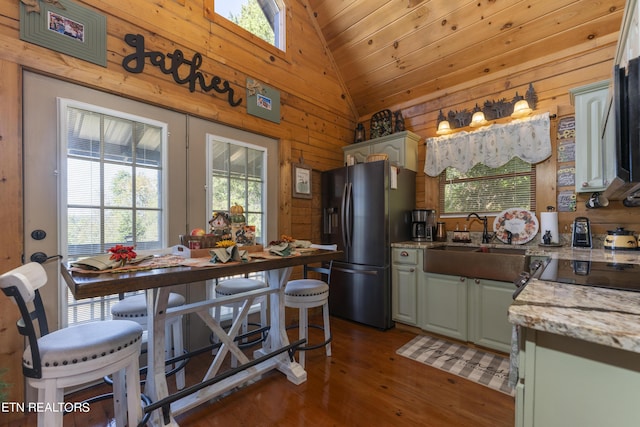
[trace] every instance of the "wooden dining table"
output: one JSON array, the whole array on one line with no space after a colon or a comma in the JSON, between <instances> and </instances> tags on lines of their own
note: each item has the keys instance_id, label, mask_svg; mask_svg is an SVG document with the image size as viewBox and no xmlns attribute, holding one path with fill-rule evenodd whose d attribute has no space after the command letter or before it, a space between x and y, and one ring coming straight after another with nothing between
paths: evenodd
<instances>
[{"instance_id":1,"label":"wooden dining table","mask_svg":"<svg viewBox=\"0 0 640 427\"><path fill-rule=\"evenodd\" d=\"M289 381L299 385L306 381L306 371L288 355L291 347L285 328L284 288L290 277L293 267L306 264L330 261L339 257L343 252L307 248L294 251L291 256L279 256L266 252L250 253L250 261L221 263L212 263L207 259L187 259L180 265L167 266L156 268L141 268L136 270L116 272L112 271L94 272L78 271L69 265L62 263L61 274L76 300L145 290L147 300L148 330L147 347L147 372L144 393L153 402L144 409L150 414L150 424L177 426L176 416L261 376L267 372L274 369L284 373ZM221 343L207 372L199 383L172 394L169 393L165 373L165 323L167 318L189 314L194 313L202 319ZM264 270L268 287L260 290L246 292L242 294L188 302L183 306L167 309L170 288L175 285L187 284ZM260 348L253 353L253 359L249 359L239 347L236 338L242 323L256 299L268 296L270 304L269 330ZM215 307L233 302L243 303L238 315L227 330L223 329L211 313ZM239 366L229 372L221 372L224 359L229 352L236 357Z\"/></svg>"}]
</instances>

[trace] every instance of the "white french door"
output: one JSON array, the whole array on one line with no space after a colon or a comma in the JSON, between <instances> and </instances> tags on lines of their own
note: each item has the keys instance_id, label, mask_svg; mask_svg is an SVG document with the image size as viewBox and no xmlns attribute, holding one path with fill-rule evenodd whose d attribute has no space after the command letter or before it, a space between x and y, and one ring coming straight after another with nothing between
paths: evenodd
<instances>
[{"instance_id":1,"label":"white french door","mask_svg":"<svg viewBox=\"0 0 640 427\"><path fill-rule=\"evenodd\" d=\"M44 259L58 254L65 255L65 262L74 257L102 253L118 240L127 240L146 247L164 247L178 243L178 236L184 232L186 220L186 119L184 115L60 81L29 72L24 72L24 180L25 262ZM42 291L51 328L56 329L70 323L109 317L109 299L96 299L75 304L59 274L59 262L52 260L44 263L50 280ZM132 182L137 178L138 182L158 186L158 199L132 200ZM116 223L127 223L134 233L124 233ZM118 186L127 187L127 191L118 191Z\"/></svg>"},{"instance_id":2,"label":"white french door","mask_svg":"<svg viewBox=\"0 0 640 427\"><path fill-rule=\"evenodd\" d=\"M144 104L29 72L24 72L24 83L24 187L25 263L35 254L36 259L69 252L68 225L61 225L60 208L64 202L69 207L67 194L61 192L62 181L66 176L58 136L60 119L58 115L58 99L74 100L76 107L86 105L96 108L101 121L114 123L124 120L139 123L131 126L167 127L165 180L162 197L167 219L163 244L167 246L179 244L179 236L196 227L206 228L211 217L211 204L206 148L212 137L264 147L266 160L264 178L265 199L261 233L263 243L277 238L278 222L279 167L278 141L262 136ZM67 288L60 277L59 262L53 260L43 263L49 275L49 284L41 290L52 330L67 325L67 313L58 309L67 305ZM189 315L186 321L187 344L208 343L208 334L201 320ZM190 302L206 297L207 285L203 284L182 285L179 290ZM132 163L124 156L115 157L109 167L113 170L129 169L133 174ZM106 217L105 207L110 207L102 200L99 208L89 203L96 214ZM108 312L108 303L99 302L96 308L96 317ZM80 177L76 187L80 189L90 188L88 177L85 183ZM79 199L77 208L86 209L86 199ZM156 166L143 164L141 168L148 172ZM92 156L84 156L81 160L94 160ZM128 210L119 203L117 209ZM150 215L153 207L144 211ZM94 230L98 235L102 230Z\"/></svg>"}]
</instances>

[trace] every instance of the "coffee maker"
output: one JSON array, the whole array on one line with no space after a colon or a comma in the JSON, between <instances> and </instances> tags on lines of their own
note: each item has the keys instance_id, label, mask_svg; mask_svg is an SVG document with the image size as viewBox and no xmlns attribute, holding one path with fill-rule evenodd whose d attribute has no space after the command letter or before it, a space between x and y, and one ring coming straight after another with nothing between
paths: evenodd
<instances>
[{"instance_id":1,"label":"coffee maker","mask_svg":"<svg viewBox=\"0 0 640 427\"><path fill-rule=\"evenodd\" d=\"M412 230L411 235L413 241L433 241L435 233L435 209L416 209L412 211Z\"/></svg>"}]
</instances>

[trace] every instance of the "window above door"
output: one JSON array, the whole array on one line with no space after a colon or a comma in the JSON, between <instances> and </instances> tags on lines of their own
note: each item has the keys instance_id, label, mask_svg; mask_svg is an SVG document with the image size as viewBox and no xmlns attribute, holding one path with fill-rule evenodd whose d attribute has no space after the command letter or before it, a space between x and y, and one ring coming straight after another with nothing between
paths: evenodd
<instances>
[{"instance_id":1,"label":"window above door","mask_svg":"<svg viewBox=\"0 0 640 427\"><path fill-rule=\"evenodd\" d=\"M285 26L286 8L283 0L213 0L213 14L207 14L210 19L233 32L241 35L260 45L265 42L283 52L286 52L286 35Z\"/></svg>"}]
</instances>

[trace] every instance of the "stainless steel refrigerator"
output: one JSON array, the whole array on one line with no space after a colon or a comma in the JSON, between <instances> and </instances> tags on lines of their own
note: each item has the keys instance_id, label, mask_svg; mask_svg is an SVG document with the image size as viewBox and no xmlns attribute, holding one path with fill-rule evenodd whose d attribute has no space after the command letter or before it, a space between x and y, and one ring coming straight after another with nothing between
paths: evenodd
<instances>
[{"instance_id":1,"label":"stainless steel refrigerator","mask_svg":"<svg viewBox=\"0 0 640 427\"><path fill-rule=\"evenodd\" d=\"M342 259L333 262L330 284L329 300L330 314L382 329L387 329L393 326L391 315L391 243L410 240L411 230L411 212L415 207L415 172L404 169L397 169L397 173L391 171L388 161L356 164L325 172L322 176L323 210L323 244L336 244L344 253Z\"/></svg>"}]
</instances>

